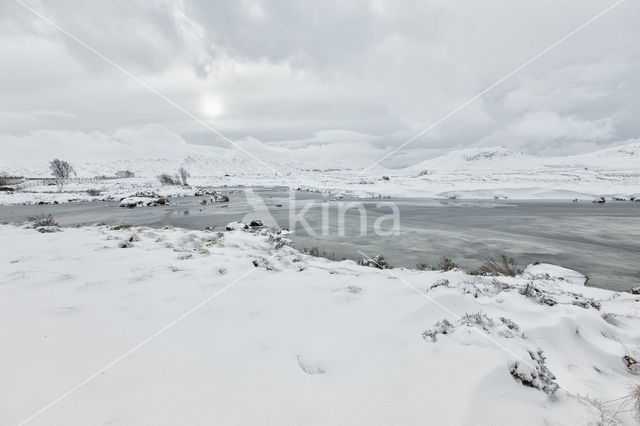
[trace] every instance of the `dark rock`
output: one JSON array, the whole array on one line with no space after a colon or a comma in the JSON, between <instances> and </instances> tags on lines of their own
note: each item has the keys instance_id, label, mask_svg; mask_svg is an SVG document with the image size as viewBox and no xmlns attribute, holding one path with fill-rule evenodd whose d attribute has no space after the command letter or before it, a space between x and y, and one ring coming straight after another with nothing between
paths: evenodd
<instances>
[{"instance_id":1,"label":"dark rock","mask_svg":"<svg viewBox=\"0 0 640 426\"><path fill-rule=\"evenodd\" d=\"M249 229L249 226L243 223L239 222L231 222L225 226L227 231L240 230L244 230Z\"/></svg>"},{"instance_id":2,"label":"dark rock","mask_svg":"<svg viewBox=\"0 0 640 426\"><path fill-rule=\"evenodd\" d=\"M212 188L200 187L198 187L195 192L194 195L196 196L215 195L218 193Z\"/></svg>"},{"instance_id":3,"label":"dark rock","mask_svg":"<svg viewBox=\"0 0 640 426\"><path fill-rule=\"evenodd\" d=\"M132 227L132 225L117 225L115 226L114 226L110 229L117 230L128 229Z\"/></svg>"},{"instance_id":4,"label":"dark rock","mask_svg":"<svg viewBox=\"0 0 640 426\"><path fill-rule=\"evenodd\" d=\"M357 260L356 262L358 265L371 267L379 269L392 269L391 265L389 265L383 255L377 255L372 258L368 258L364 257Z\"/></svg>"},{"instance_id":5,"label":"dark rock","mask_svg":"<svg viewBox=\"0 0 640 426\"><path fill-rule=\"evenodd\" d=\"M639 365L637 360L631 356L629 355L624 355L622 359L624 364L629 370L631 372L634 374L640 374L640 365Z\"/></svg>"}]
</instances>

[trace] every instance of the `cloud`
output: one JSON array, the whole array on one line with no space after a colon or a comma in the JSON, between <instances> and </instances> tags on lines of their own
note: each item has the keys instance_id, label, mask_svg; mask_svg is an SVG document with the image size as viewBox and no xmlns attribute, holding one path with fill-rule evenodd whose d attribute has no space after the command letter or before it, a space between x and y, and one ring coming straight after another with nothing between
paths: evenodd
<instances>
[{"instance_id":1,"label":"cloud","mask_svg":"<svg viewBox=\"0 0 640 426\"><path fill-rule=\"evenodd\" d=\"M203 157L248 163L253 161L245 152L235 149L189 144L180 135L156 124L135 128L118 129L112 133L53 130L39 130L19 136L7 134L0 134L0 143L5 153L0 159L0 170L18 170L22 168L44 170L53 158L62 158L76 165L82 163L116 162L126 160L135 162L136 159L161 159L172 158L179 162L189 156ZM291 164L307 165L312 164L318 168L341 167L364 167L370 164L384 154L384 150L375 147L363 140L353 140L346 143L335 135L331 135L339 141L286 147L265 143L254 138L247 138L236 140L236 144L254 156L279 169ZM259 171L264 171L263 166L259 166Z\"/></svg>"},{"instance_id":2,"label":"cloud","mask_svg":"<svg viewBox=\"0 0 640 426\"><path fill-rule=\"evenodd\" d=\"M0 134L0 144L3 148L3 154L0 167L4 169L14 167L43 167L54 158L63 158L71 162L94 161L104 161L133 158L158 158L184 155L192 149L178 134L171 132L159 125L149 125L141 128L120 129L110 135L102 132L90 132L54 130L39 130L18 136L7 134Z\"/></svg>"},{"instance_id":3,"label":"cloud","mask_svg":"<svg viewBox=\"0 0 640 426\"><path fill-rule=\"evenodd\" d=\"M479 142L477 146L503 145L527 153L540 153L552 155L563 153L573 153L567 147L576 149L579 144L584 148L573 152L583 152L586 146L597 147L596 143L612 139L614 135L612 120L608 118L595 120L582 120L575 116L570 115L564 116L550 111L541 111L533 113L527 113L514 123L493 133Z\"/></svg>"},{"instance_id":4,"label":"cloud","mask_svg":"<svg viewBox=\"0 0 640 426\"><path fill-rule=\"evenodd\" d=\"M257 140L308 159L307 152L337 161L334 145L354 150L353 163L369 157L364 151L386 154L592 17L606 6L599 0L518 4L502 0L449 2L373 1L303 3L282 0L267 2L252 0L229 2L146 0L100 2L33 0L29 4L223 134L237 141ZM534 153L591 149L640 135L640 58L635 41L640 37L640 3L627 1L419 138L385 163L400 166L446 150L501 142ZM35 147L34 135L47 135L65 146L64 136L111 153L127 146L117 136L118 129L140 129L156 123L181 138L168 144L229 146L222 139L14 2L0 4L0 132L7 138ZM130 137L144 152L152 143L141 137ZM76 154L93 155L90 148L77 146Z\"/></svg>"}]
</instances>

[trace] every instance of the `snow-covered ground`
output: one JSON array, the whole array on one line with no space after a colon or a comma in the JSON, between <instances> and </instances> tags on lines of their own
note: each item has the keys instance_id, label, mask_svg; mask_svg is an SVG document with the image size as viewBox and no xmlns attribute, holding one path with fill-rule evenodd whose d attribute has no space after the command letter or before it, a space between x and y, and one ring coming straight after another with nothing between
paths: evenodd
<instances>
[{"instance_id":1,"label":"snow-covered ground","mask_svg":"<svg viewBox=\"0 0 640 426\"><path fill-rule=\"evenodd\" d=\"M478 148L455 151L404 169L386 169L378 166L370 170L322 167L311 164L268 162L277 172L268 169L251 159L225 156L215 156L199 153L171 159L134 159L119 161L74 164L79 177L112 176L119 170L130 170L136 173L136 179L111 179L88 183L73 183L65 187L65 193L58 194L55 185L30 187L14 194L0 193L0 204L18 204L22 203L101 199L118 199L134 195L140 191L154 191L163 196L176 196L193 194L194 188L162 187L156 179L157 174L166 172L173 173L183 166L191 172L191 185L216 186L286 186L358 197L392 196L400 197L545 199L580 199L590 201L596 197L629 199L640 196L640 142L633 143L588 154L562 157L537 157L510 151L504 148ZM24 168L0 164L0 169L7 173L33 177L50 175L45 166L38 168ZM102 196L92 197L86 193L87 188L102 190Z\"/></svg>"},{"instance_id":2,"label":"snow-covered ground","mask_svg":"<svg viewBox=\"0 0 640 426\"><path fill-rule=\"evenodd\" d=\"M94 424L151 425L174 424L381 424L479 424L561 425L634 424L630 401L624 398L640 381L637 365L626 365L624 355L640 359L640 296L586 287L581 274L551 265L530 265L520 277L470 276L461 271L382 270L303 255L289 247L273 232L232 231L221 233L175 229L84 227L50 233L0 224L0 310L2 314L0 364L0 418L4 424L78 425Z\"/></svg>"}]
</instances>

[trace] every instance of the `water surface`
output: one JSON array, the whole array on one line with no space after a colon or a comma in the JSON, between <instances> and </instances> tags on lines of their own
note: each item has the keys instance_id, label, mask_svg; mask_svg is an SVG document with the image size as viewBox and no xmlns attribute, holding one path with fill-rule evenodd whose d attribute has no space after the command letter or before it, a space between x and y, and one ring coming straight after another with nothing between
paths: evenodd
<instances>
[{"instance_id":1,"label":"water surface","mask_svg":"<svg viewBox=\"0 0 640 426\"><path fill-rule=\"evenodd\" d=\"M590 276L589 285L618 290L625 290L640 285L640 202L609 202L601 205L588 202L546 201L404 199L400 198L360 200L366 212L366 235L361 235L362 213L356 209L346 209L344 235L339 232L339 200L332 200L330 195L297 191L293 212L299 212L308 201L315 201L317 205L307 211L304 217L316 235L311 235L298 223L292 238L297 248L316 247L338 258L356 259L359 251L371 256L382 253L392 266L415 267L417 263L436 264L442 255L468 267L477 267L485 258L508 254L524 265L537 261L553 263L577 270ZM98 202L29 206L0 206L0 220L16 222L41 213L51 213L62 226L94 223L144 225L155 227L169 225L194 229L212 228L222 230L230 221L265 218L266 212L255 211L255 203L248 203L243 189L229 189L221 191L230 196L230 202L201 205L202 197L174 198L169 206L126 208L118 207L118 202ZM280 226L289 227L289 193L283 189L267 188L254 191ZM379 202L394 202L400 209L400 228L397 235L380 236L373 233L373 223L379 217L391 213L388 207L377 208ZM323 233L323 202L329 213Z\"/></svg>"}]
</instances>

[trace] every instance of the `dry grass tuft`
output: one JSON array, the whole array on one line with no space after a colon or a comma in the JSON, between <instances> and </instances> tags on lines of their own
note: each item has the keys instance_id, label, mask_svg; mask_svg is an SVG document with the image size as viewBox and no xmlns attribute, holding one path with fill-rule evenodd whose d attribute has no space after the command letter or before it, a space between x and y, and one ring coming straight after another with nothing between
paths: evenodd
<instances>
[{"instance_id":1,"label":"dry grass tuft","mask_svg":"<svg viewBox=\"0 0 640 426\"><path fill-rule=\"evenodd\" d=\"M635 416L638 421L640 421L640 385L636 385L634 390L632 391L631 396L634 412L635 410Z\"/></svg>"},{"instance_id":2,"label":"dry grass tuft","mask_svg":"<svg viewBox=\"0 0 640 426\"><path fill-rule=\"evenodd\" d=\"M484 275L515 276L523 272L518 266L514 259L501 254L500 259L488 258L477 270L472 272L473 274L480 275Z\"/></svg>"},{"instance_id":3,"label":"dry grass tuft","mask_svg":"<svg viewBox=\"0 0 640 426\"><path fill-rule=\"evenodd\" d=\"M416 266L417 269L421 271L429 270L436 271L449 271L455 269L463 269L450 258L445 256L442 256L439 261L439 262L432 266L425 263L418 263Z\"/></svg>"},{"instance_id":4,"label":"dry grass tuft","mask_svg":"<svg viewBox=\"0 0 640 426\"><path fill-rule=\"evenodd\" d=\"M444 256L442 256L439 262L436 266L435 270L449 271L455 269L459 269L459 265L454 262L451 258Z\"/></svg>"}]
</instances>

